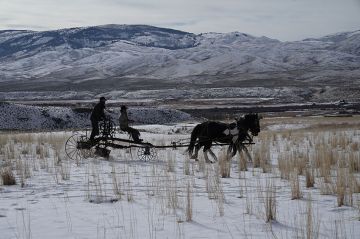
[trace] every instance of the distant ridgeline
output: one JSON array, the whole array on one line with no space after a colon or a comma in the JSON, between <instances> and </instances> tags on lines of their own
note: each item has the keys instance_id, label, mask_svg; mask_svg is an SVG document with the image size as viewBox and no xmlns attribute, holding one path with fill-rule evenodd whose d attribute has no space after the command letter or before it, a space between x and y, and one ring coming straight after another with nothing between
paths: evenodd
<instances>
[{"instance_id":1,"label":"distant ridgeline","mask_svg":"<svg viewBox=\"0 0 360 239\"><path fill-rule=\"evenodd\" d=\"M89 118L92 109L74 109L66 107L40 107L0 102L0 126L0 130L50 130L73 129L80 129L89 128L91 124ZM134 121L139 124L162 124L178 122L191 120L192 118L189 114L175 110L167 109L145 108L134 108L129 110L129 114ZM120 113L119 109L112 109L110 114L116 125Z\"/></svg>"}]
</instances>

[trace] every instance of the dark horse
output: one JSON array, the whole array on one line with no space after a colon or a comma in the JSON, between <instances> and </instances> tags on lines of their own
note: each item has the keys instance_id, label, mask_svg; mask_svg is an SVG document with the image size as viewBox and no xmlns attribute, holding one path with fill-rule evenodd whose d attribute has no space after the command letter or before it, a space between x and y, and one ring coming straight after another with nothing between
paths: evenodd
<instances>
[{"instance_id":1,"label":"dark horse","mask_svg":"<svg viewBox=\"0 0 360 239\"><path fill-rule=\"evenodd\" d=\"M211 162L208 157L207 152L211 152L210 153L216 162L217 158L210 148L211 148L213 142L229 144L228 154L232 153L231 156L232 157L236 154L236 150L240 152L243 148L251 160L251 158L246 148L241 143L246 140L251 143L253 138L249 135L248 131L250 131L252 136L257 136L260 131L260 117L256 114L246 114L246 115L235 121L237 122L230 124L219 122L209 121L196 125L191 134L191 140L189 145L188 150L190 157L197 160L198 154L199 149L204 146L203 150L205 159L207 163ZM193 153L195 147L195 155Z\"/></svg>"}]
</instances>

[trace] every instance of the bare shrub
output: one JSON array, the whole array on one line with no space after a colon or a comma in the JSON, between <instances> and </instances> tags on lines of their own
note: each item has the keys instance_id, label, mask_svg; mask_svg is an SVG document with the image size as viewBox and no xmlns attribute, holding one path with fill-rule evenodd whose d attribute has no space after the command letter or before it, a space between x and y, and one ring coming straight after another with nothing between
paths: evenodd
<instances>
[{"instance_id":1,"label":"bare shrub","mask_svg":"<svg viewBox=\"0 0 360 239\"><path fill-rule=\"evenodd\" d=\"M60 161L60 172L62 180L70 180L71 168L71 162L68 160L63 160L65 161Z\"/></svg>"},{"instance_id":2,"label":"bare shrub","mask_svg":"<svg viewBox=\"0 0 360 239\"><path fill-rule=\"evenodd\" d=\"M222 178L230 178L231 164L231 159L229 155L228 155L226 151L221 151L219 159L220 174Z\"/></svg>"},{"instance_id":3,"label":"bare shrub","mask_svg":"<svg viewBox=\"0 0 360 239\"><path fill-rule=\"evenodd\" d=\"M334 223L335 233L334 238L338 239L342 239L347 238L346 231L344 223L344 219L342 217L341 219L335 220Z\"/></svg>"},{"instance_id":4,"label":"bare shrub","mask_svg":"<svg viewBox=\"0 0 360 239\"><path fill-rule=\"evenodd\" d=\"M253 167L255 168L259 168L260 166L261 159L261 155L260 152L259 147L253 147L252 153L253 157L252 155L253 161Z\"/></svg>"},{"instance_id":5,"label":"bare shrub","mask_svg":"<svg viewBox=\"0 0 360 239\"><path fill-rule=\"evenodd\" d=\"M284 154L283 154L279 156L278 161L278 166L280 174L280 176L282 179L286 179L289 180L290 178L290 174L291 170L289 161L285 156Z\"/></svg>"},{"instance_id":6,"label":"bare shrub","mask_svg":"<svg viewBox=\"0 0 360 239\"><path fill-rule=\"evenodd\" d=\"M250 199L250 194L247 187L247 182L248 181L244 180L245 195L246 195L245 213L250 215L251 214L253 213L253 201L251 197Z\"/></svg>"},{"instance_id":7,"label":"bare shrub","mask_svg":"<svg viewBox=\"0 0 360 239\"><path fill-rule=\"evenodd\" d=\"M261 168L263 173L271 173L272 168L269 159L270 161L270 157L262 157L260 162L260 166Z\"/></svg>"},{"instance_id":8,"label":"bare shrub","mask_svg":"<svg viewBox=\"0 0 360 239\"><path fill-rule=\"evenodd\" d=\"M126 188L126 198L128 202L134 202L135 199L134 196L133 188L132 183L130 178L130 174L128 172L128 177L126 183L125 182Z\"/></svg>"},{"instance_id":9,"label":"bare shrub","mask_svg":"<svg viewBox=\"0 0 360 239\"><path fill-rule=\"evenodd\" d=\"M1 169L0 174L1 174L2 184L5 185L15 185L16 183L16 179L10 167L6 167L6 168Z\"/></svg>"},{"instance_id":10,"label":"bare shrub","mask_svg":"<svg viewBox=\"0 0 360 239\"><path fill-rule=\"evenodd\" d=\"M304 175L306 170L305 170L308 163L308 157L306 157L301 153L297 150L291 149L288 150L290 151L286 151L279 155L278 161L278 165L280 173L280 178L290 180L291 172L295 171L300 175Z\"/></svg>"},{"instance_id":11,"label":"bare shrub","mask_svg":"<svg viewBox=\"0 0 360 239\"><path fill-rule=\"evenodd\" d=\"M295 166L298 171L298 174L301 175L305 175L306 170L308 162L308 159L306 157L302 156L298 157L300 158L297 158L296 162L296 166Z\"/></svg>"},{"instance_id":12,"label":"bare shrub","mask_svg":"<svg viewBox=\"0 0 360 239\"><path fill-rule=\"evenodd\" d=\"M360 143L358 142L352 142L350 145L351 150L354 151L360 151Z\"/></svg>"},{"instance_id":13,"label":"bare shrub","mask_svg":"<svg viewBox=\"0 0 360 239\"><path fill-rule=\"evenodd\" d=\"M331 164L332 158L322 157L320 162L320 166L319 170L320 172L320 176L323 177L323 178L326 183L330 183L331 181Z\"/></svg>"},{"instance_id":14,"label":"bare shrub","mask_svg":"<svg viewBox=\"0 0 360 239\"><path fill-rule=\"evenodd\" d=\"M215 199L218 207L218 209L220 216L224 216L224 204L225 198L224 193L219 174L219 167L215 165L214 168L210 165L208 168L207 178L206 183L206 187L209 199Z\"/></svg>"},{"instance_id":15,"label":"bare shrub","mask_svg":"<svg viewBox=\"0 0 360 239\"><path fill-rule=\"evenodd\" d=\"M186 175L190 175L190 158L188 157L186 157L184 161L184 174Z\"/></svg>"},{"instance_id":16,"label":"bare shrub","mask_svg":"<svg viewBox=\"0 0 360 239\"><path fill-rule=\"evenodd\" d=\"M112 172L111 170L112 184L114 194L118 197L119 200L123 199L122 198L122 194L123 196L121 181L117 175L115 166L116 165L112 164Z\"/></svg>"},{"instance_id":17,"label":"bare shrub","mask_svg":"<svg viewBox=\"0 0 360 239\"><path fill-rule=\"evenodd\" d=\"M314 187L315 181L314 169L311 167L307 167L306 172L305 170L306 186L308 188Z\"/></svg>"},{"instance_id":18,"label":"bare shrub","mask_svg":"<svg viewBox=\"0 0 360 239\"><path fill-rule=\"evenodd\" d=\"M346 185L345 172L343 168L339 168L337 171L336 182L336 187L337 203L339 207L344 205L346 192Z\"/></svg>"},{"instance_id":19,"label":"bare shrub","mask_svg":"<svg viewBox=\"0 0 360 239\"><path fill-rule=\"evenodd\" d=\"M276 189L274 186L273 182L267 181L265 191L264 203L265 209L265 221L268 222L273 221L271 220L276 220Z\"/></svg>"},{"instance_id":20,"label":"bare shrub","mask_svg":"<svg viewBox=\"0 0 360 239\"><path fill-rule=\"evenodd\" d=\"M353 188L353 193L360 193L360 183L354 176L353 178L353 184L352 182Z\"/></svg>"},{"instance_id":21,"label":"bare shrub","mask_svg":"<svg viewBox=\"0 0 360 239\"><path fill-rule=\"evenodd\" d=\"M186 199L186 220L187 222L192 221L193 213L193 198L192 194L191 187L190 183L187 184Z\"/></svg>"},{"instance_id":22,"label":"bare shrub","mask_svg":"<svg viewBox=\"0 0 360 239\"><path fill-rule=\"evenodd\" d=\"M204 173L202 174L206 174L207 167L206 166L205 160L203 154L200 154L200 155L198 159L198 171Z\"/></svg>"},{"instance_id":23,"label":"bare shrub","mask_svg":"<svg viewBox=\"0 0 360 239\"><path fill-rule=\"evenodd\" d=\"M216 199L216 178L217 178L214 172L210 167L207 167L206 180L206 190L209 199Z\"/></svg>"},{"instance_id":24,"label":"bare shrub","mask_svg":"<svg viewBox=\"0 0 360 239\"><path fill-rule=\"evenodd\" d=\"M174 153L172 151L168 150L167 151L167 159L166 164L167 172L175 172L175 164L176 160L174 156Z\"/></svg>"},{"instance_id":25,"label":"bare shrub","mask_svg":"<svg viewBox=\"0 0 360 239\"><path fill-rule=\"evenodd\" d=\"M326 181L322 178L319 180L320 192L323 195L332 195L334 190L331 181L330 183L328 182L324 182Z\"/></svg>"},{"instance_id":26,"label":"bare shrub","mask_svg":"<svg viewBox=\"0 0 360 239\"><path fill-rule=\"evenodd\" d=\"M15 145L14 140L10 140L7 142L4 152L5 150L5 159L10 160L15 159L17 157L15 149Z\"/></svg>"},{"instance_id":27,"label":"bare shrub","mask_svg":"<svg viewBox=\"0 0 360 239\"><path fill-rule=\"evenodd\" d=\"M221 217L225 215L224 208L225 197L222 185L219 176L215 177L216 195L216 200L219 212L219 214ZM219 175L217 171L216 174L217 175Z\"/></svg>"},{"instance_id":28,"label":"bare shrub","mask_svg":"<svg viewBox=\"0 0 360 239\"><path fill-rule=\"evenodd\" d=\"M311 195L310 195L307 201L306 220L306 238L309 239L314 239L319 238L320 226L320 222L318 218L318 217L313 214L312 205L312 200Z\"/></svg>"},{"instance_id":29,"label":"bare shrub","mask_svg":"<svg viewBox=\"0 0 360 239\"><path fill-rule=\"evenodd\" d=\"M358 151L353 150L353 149L354 148L350 147L351 150L349 151L348 162L348 166L351 173L359 173L360 171L360 155Z\"/></svg>"},{"instance_id":30,"label":"bare shrub","mask_svg":"<svg viewBox=\"0 0 360 239\"><path fill-rule=\"evenodd\" d=\"M17 175L19 178L21 187L25 187L26 179L30 178L31 174L31 171L29 161L21 155L19 155L19 157L15 162L15 167Z\"/></svg>"},{"instance_id":31,"label":"bare shrub","mask_svg":"<svg viewBox=\"0 0 360 239\"><path fill-rule=\"evenodd\" d=\"M242 150L238 156L238 167L239 171L246 171L248 170L247 165L246 156L245 158L245 154Z\"/></svg>"},{"instance_id":32,"label":"bare shrub","mask_svg":"<svg viewBox=\"0 0 360 239\"><path fill-rule=\"evenodd\" d=\"M357 205L356 205L358 212L359 217L358 215L358 221L360 221L360 200L357 200Z\"/></svg>"},{"instance_id":33,"label":"bare shrub","mask_svg":"<svg viewBox=\"0 0 360 239\"><path fill-rule=\"evenodd\" d=\"M345 205L353 207L353 202L354 184L356 183L356 179L354 175L351 173L347 172L346 174L348 175L347 180L347 186L345 196ZM349 171L349 169L346 170Z\"/></svg>"},{"instance_id":34,"label":"bare shrub","mask_svg":"<svg viewBox=\"0 0 360 239\"><path fill-rule=\"evenodd\" d=\"M178 190L176 175L170 176L172 175L166 175L167 178L166 183L166 193L167 207L171 209L172 209L173 213L175 213L177 208L179 207Z\"/></svg>"},{"instance_id":35,"label":"bare shrub","mask_svg":"<svg viewBox=\"0 0 360 239\"><path fill-rule=\"evenodd\" d=\"M300 185L298 173L299 172L296 171L292 172L290 177L291 191L291 200L298 199L302 198L302 193L300 189Z\"/></svg>"}]
</instances>

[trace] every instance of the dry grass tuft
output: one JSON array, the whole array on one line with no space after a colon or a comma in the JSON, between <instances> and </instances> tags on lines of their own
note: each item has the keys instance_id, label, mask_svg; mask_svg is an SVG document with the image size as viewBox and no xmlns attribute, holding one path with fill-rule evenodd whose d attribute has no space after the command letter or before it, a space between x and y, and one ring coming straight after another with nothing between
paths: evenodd
<instances>
[{"instance_id":1,"label":"dry grass tuft","mask_svg":"<svg viewBox=\"0 0 360 239\"><path fill-rule=\"evenodd\" d=\"M345 201L346 189L346 184L345 171L343 168L339 168L337 172L336 183L337 204L339 207L344 205Z\"/></svg>"},{"instance_id":2,"label":"dry grass tuft","mask_svg":"<svg viewBox=\"0 0 360 239\"><path fill-rule=\"evenodd\" d=\"M299 177L297 172L295 171L293 172L292 172L290 177L291 191L291 200L298 199L302 198L302 193L300 187Z\"/></svg>"},{"instance_id":3,"label":"dry grass tuft","mask_svg":"<svg viewBox=\"0 0 360 239\"><path fill-rule=\"evenodd\" d=\"M238 170L241 171L248 171L246 157L244 152L242 150L240 154L238 154Z\"/></svg>"},{"instance_id":4,"label":"dry grass tuft","mask_svg":"<svg viewBox=\"0 0 360 239\"><path fill-rule=\"evenodd\" d=\"M184 175L185 175L189 176L190 174L190 158L187 156L184 161L184 169L183 167L184 171Z\"/></svg>"},{"instance_id":5,"label":"dry grass tuft","mask_svg":"<svg viewBox=\"0 0 360 239\"><path fill-rule=\"evenodd\" d=\"M276 189L273 184L273 182L268 182L266 183L265 196L264 204L265 208L265 221L268 222L275 220L276 220Z\"/></svg>"},{"instance_id":6,"label":"dry grass tuft","mask_svg":"<svg viewBox=\"0 0 360 239\"><path fill-rule=\"evenodd\" d=\"M307 202L306 219L306 238L309 239L314 239L319 238L320 226L320 221L318 221L316 216L314 215L312 207L312 199L310 195Z\"/></svg>"},{"instance_id":7,"label":"dry grass tuft","mask_svg":"<svg viewBox=\"0 0 360 239\"><path fill-rule=\"evenodd\" d=\"M5 168L3 168L0 172L3 185L15 185L16 183L16 179L11 169L12 168L7 167Z\"/></svg>"},{"instance_id":8,"label":"dry grass tuft","mask_svg":"<svg viewBox=\"0 0 360 239\"><path fill-rule=\"evenodd\" d=\"M231 164L231 159L225 150L221 151L219 159L219 166L220 174L222 178L230 178Z\"/></svg>"},{"instance_id":9,"label":"dry grass tuft","mask_svg":"<svg viewBox=\"0 0 360 239\"><path fill-rule=\"evenodd\" d=\"M186 220L187 222L192 221L193 215L193 198L192 194L191 187L190 183L187 184L186 199Z\"/></svg>"},{"instance_id":10,"label":"dry grass tuft","mask_svg":"<svg viewBox=\"0 0 360 239\"><path fill-rule=\"evenodd\" d=\"M306 187L309 188L314 187L315 183L315 179L314 170L312 167L308 167L305 172L306 183Z\"/></svg>"},{"instance_id":11,"label":"dry grass tuft","mask_svg":"<svg viewBox=\"0 0 360 239\"><path fill-rule=\"evenodd\" d=\"M360 191L358 179L360 167L360 143L353 139L358 136L358 119L326 119L326 122L321 118L300 119L305 122L309 122L310 127L304 129L288 131L280 131L274 139L277 141L273 144L278 152L278 166L281 179L290 180L293 199L302 197L298 177L301 175L305 176L306 188L314 187L315 183L319 184L321 194L332 195L336 195L338 206L346 205L353 206L354 195ZM295 171L298 176L293 176ZM291 119L296 123L297 119ZM328 122L331 121L332 125Z\"/></svg>"}]
</instances>

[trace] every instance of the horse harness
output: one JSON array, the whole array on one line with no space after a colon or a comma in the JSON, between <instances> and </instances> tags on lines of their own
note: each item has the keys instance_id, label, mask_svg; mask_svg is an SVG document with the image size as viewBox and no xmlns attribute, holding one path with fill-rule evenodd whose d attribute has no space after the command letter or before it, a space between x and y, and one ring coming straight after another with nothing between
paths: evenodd
<instances>
[{"instance_id":1,"label":"horse harness","mask_svg":"<svg viewBox=\"0 0 360 239\"><path fill-rule=\"evenodd\" d=\"M215 142L220 141L224 139L231 138L232 143L234 143L238 141L239 138L236 139L235 142L233 140L233 138L239 135L239 130L238 133L233 134L232 131L232 130L236 129L237 125L236 123L230 123L232 124L227 124L227 129L222 133L226 134L225 131L229 132L227 133L229 134L222 138L208 139L204 140L205 142L210 140ZM206 122L206 127L205 125L206 131L206 133L209 134L209 123L211 122Z\"/></svg>"}]
</instances>

